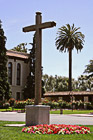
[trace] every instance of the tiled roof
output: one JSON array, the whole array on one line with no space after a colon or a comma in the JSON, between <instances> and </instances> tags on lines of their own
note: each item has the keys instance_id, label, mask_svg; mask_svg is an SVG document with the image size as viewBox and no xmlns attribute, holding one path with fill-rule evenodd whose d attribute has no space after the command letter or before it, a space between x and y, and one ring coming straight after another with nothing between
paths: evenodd
<instances>
[{"instance_id":1,"label":"tiled roof","mask_svg":"<svg viewBox=\"0 0 93 140\"><path fill-rule=\"evenodd\" d=\"M15 57L24 59L28 59L29 55L29 54L21 52L19 52L11 50L7 50L6 55L10 57Z\"/></svg>"},{"instance_id":2,"label":"tiled roof","mask_svg":"<svg viewBox=\"0 0 93 140\"><path fill-rule=\"evenodd\" d=\"M72 95L93 95L93 91L89 92L90 91L84 91L74 92L70 92L66 91L68 92L48 92L43 95L46 97L55 96L59 96Z\"/></svg>"}]
</instances>

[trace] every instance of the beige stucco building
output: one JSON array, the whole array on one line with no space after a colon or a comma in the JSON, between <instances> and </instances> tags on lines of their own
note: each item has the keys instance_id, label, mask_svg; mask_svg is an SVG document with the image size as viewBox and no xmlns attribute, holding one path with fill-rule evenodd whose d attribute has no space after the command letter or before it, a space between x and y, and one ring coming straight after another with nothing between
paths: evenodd
<instances>
[{"instance_id":1,"label":"beige stucco building","mask_svg":"<svg viewBox=\"0 0 93 140\"><path fill-rule=\"evenodd\" d=\"M12 97L16 99L17 100L22 100L23 98L23 96L22 91L26 83L27 77L29 73L29 64L28 60L29 54L24 53L10 50L7 51L8 61L7 63L8 77L11 89L12 95Z\"/></svg>"}]
</instances>

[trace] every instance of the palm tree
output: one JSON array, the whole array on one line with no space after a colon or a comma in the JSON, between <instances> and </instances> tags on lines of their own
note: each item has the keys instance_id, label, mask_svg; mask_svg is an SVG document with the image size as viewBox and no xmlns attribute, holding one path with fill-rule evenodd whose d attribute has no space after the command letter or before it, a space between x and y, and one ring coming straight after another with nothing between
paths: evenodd
<instances>
[{"instance_id":1,"label":"palm tree","mask_svg":"<svg viewBox=\"0 0 93 140\"><path fill-rule=\"evenodd\" d=\"M81 32L77 31L81 28L80 27L78 28L74 27L74 23L71 27L69 24L66 24L66 26L61 26L63 27L59 28L57 35L58 33L58 37L56 39L56 45L58 50L62 52L64 52L62 51L66 52L66 49L69 53L69 83L68 90L71 91L72 91L72 50L75 48L77 51L77 53L79 49L81 52L81 48L82 50L84 43L83 45L84 40L84 36Z\"/></svg>"}]
</instances>

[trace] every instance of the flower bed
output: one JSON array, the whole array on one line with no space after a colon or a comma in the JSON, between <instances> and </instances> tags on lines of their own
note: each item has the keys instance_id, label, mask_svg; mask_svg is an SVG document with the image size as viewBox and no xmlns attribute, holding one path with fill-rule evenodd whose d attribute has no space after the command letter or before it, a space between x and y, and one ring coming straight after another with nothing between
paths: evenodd
<instances>
[{"instance_id":1,"label":"flower bed","mask_svg":"<svg viewBox=\"0 0 93 140\"><path fill-rule=\"evenodd\" d=\"M39 125L26 127L22 129L22 132L33 134L63 134L61 135L68 134L86 134L90 133L90 128L82 126L72 125L58 124L53 124L49 125L45 124L41 124Z\"/></svg>"}]
</instances>

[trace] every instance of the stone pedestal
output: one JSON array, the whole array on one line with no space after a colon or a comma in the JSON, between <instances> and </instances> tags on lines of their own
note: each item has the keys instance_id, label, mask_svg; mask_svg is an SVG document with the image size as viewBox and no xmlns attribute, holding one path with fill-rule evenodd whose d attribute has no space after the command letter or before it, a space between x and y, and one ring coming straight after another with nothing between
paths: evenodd
<instances>
[{"instance_id":1,"label":"stone pedestal","mask_svg":"<svg viewBox=\"0 0 93 140\"><path fill-rule=\"evenodd\" d=\"M29 126L41 124L49 124L49 114L50 106L40 105L27 105L26 108L26 125Z\"/></svg>"}]
</instances>

